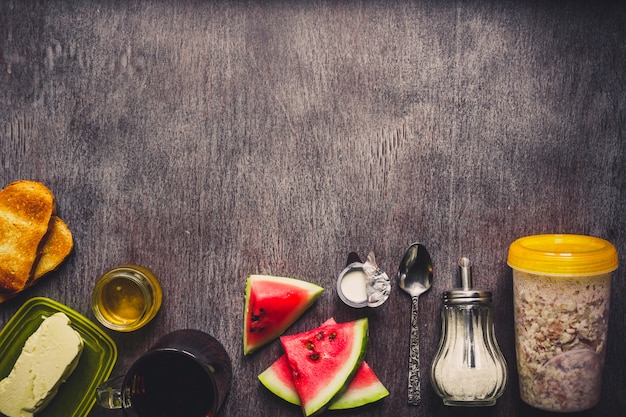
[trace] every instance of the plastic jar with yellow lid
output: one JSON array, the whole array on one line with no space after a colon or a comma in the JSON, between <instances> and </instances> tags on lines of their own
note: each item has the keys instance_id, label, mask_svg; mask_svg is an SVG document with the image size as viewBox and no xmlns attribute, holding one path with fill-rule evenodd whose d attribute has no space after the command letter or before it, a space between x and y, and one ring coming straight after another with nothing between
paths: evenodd
<instances>
[{"instance_id":1,"label":"plastic jar with yellow lid","mask_svg":"<svg viewBox=\"0 0 626 417\"><path fill-rule=\"evenodd\" d=\"M510 245L508 256L508 264L513 270L513 283L515 338L521 400L534 407L550 411L571 412L585 410L597 405L600 400L602 374L606 345L612 271L618 268L618 257L615 247L607 241L596 237L568 234L546 234L520 238Z\"/></svg>"}]
</instances>

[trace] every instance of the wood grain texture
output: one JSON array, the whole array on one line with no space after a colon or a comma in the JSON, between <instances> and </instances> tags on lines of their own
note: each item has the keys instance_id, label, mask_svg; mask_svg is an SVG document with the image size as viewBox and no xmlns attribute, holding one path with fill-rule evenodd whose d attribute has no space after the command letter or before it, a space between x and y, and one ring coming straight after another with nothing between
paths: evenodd
<instances>
[{"instance_id":1,"label":"wood grain texture","mask_svg":"<svg viewBox=\"0 0 626 417\"><path fill-rule=\"evenodd\" d=\"M511 272L505 262L509 243L523 235L557 232L589 234L609 239L621 254L626 253L626 69L626 8L607 3L475 1L242 1L134 1L122 2L0 2L0 180L34 179L44 182L57 196L57 211L74 232L75 251L60 269L18 298L0 306L1 326L29 296L49 296L93 318L88 304L93 283L104 271L129 261L150 268L161 280L165 294L162 310L150 326L130 334L110 333L121 350L115 373L120 373L159 337L170 330L189 327L207 331L222 340L233 361L235 380L221 416L299 416L301 411L278 400L258 383L256 376L281 354L277 342L247 358L242 355L243 290L246 276L255 272L294 276L325 286L325 294L289 332L304 331L332 317L340 322L367 316L372 331L366 359L392 394L374 406L333 415L485 416L516 417L543 415L520 402L514 361ZM387 303L374 310L354 310L340 304L334 285L349 252L375 252L380 267L394 276L405 249L415 240L427 245L436 267L433 288L420 298L421 369L429 368L439 340L441 293L457 285L457 258L471 257L475 285L493 290L497 337L509 365L510 381L504 396L490 409L445 408L423 373L421 407L409 407L406 400L410 299L395 286ZM601 405L582 416L618 416L626 407L624 273L620 268L614 276L609 341ZM95 407L91 417L112 415Z\"/></svg>"}]
</instances>

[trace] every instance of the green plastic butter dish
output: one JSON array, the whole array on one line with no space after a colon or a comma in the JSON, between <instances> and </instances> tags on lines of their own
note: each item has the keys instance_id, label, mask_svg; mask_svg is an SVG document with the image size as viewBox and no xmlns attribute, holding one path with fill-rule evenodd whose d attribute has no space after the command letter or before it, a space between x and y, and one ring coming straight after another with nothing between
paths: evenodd
<instances>
[{"instance_id":1,"label":"green plastic butter dish","mask_svg":"<svg viewBox=\"0 0 626 417\"><path fill-rule=\"evenodd\" d=\"M59 388L58 393L42 412L36 414L37 417L86 417L96 402L95 393L95 388L109 377L117 358L117 348L113 340L92 322L82 315L66 306L50 299L42 297L35 297L26 301L15 313L0 332L0 380L5 378L11 371L28 337L37 330L45 318L59 312L65 313L71 321L71 325L80 335L84 341L84 348L76 369Z\"/></svg>"}]
</instances>

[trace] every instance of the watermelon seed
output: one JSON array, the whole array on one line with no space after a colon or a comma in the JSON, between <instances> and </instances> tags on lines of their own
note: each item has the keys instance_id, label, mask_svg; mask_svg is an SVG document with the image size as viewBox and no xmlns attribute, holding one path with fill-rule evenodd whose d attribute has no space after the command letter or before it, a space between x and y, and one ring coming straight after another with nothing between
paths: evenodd
<instances>
[{"instance_id":1,"label":"watermelon seed","mask_svg":"<svg viewBox=\"0 0 626 417\"><path fill-rule=\"evenodd\" d=\"M251 327L249 331L252 333L256 331L261 332L263 332L265 328L263 326L259 326L257 327Z\"/></svg>"},{"instance_id":2,"label":"watermelon seed","mask_svg":"<svg viewBox=\"0 0 626 417\"><path fill-rule=\"evenodd\" d=\"M261 332L263 332L265 328L261 323L256 323L258 322L262 319L265 314L265 310L262 308L260 308L258 313L255 314L254 311L251 313L251 321L252 323L249 331L252 333L256 331Z\"/></svg>"},{"instance_id":3,"label":"watermelon seed","mask_svg":"<svg viewBox=\"0 0 626 417\"><path fill-rule=\"evenodd\" d=\"M307 341L305 344L306 349L311 350L315 349L314 348L314 345L312 341Z\"/></svg>"},{"instance_id":4,"label":"watermelon seed","mask_svg":"<svg viewBox=\"0 0 626 417\"><path fill-rule=\"evenodd\" d=\"M259 312L258 314L252 313L251 318L252 321L259 321L263 315L264 315L265 311L262 307L260 310L259 308Z\"/></svg>"},{"instance_id":5,"label":"watermelon seed","mask_svg":"<svg viewBox=\"0 0 626 417\"><path fill-rule=\"evenodd\" d=\"M316 334L316 339L319 341L323 340L323 339L325 335L323 331L321 331Z\"/></svg>"},{"instance_id":6,"label":"watermelon seed","mask_svg":"<svg viewBox=\"0 0 626 417\"><path fill-rule=\"evenodd\" d=\"M311 360L316 361L320 359L320 354L316 352L315 352L311 354L310 353L309 357Z\"/></svg>"},{"instance_id":7,"label":"watermelon seed","mask_svg":"<svg viewBox=\"0 0 626 417\"><path fill-rule=\"evenodd\" d=\"M330 340L335 340L337 336L337 333L336 332L332 332L329 337Z\"/></svg>"}]
</instances>

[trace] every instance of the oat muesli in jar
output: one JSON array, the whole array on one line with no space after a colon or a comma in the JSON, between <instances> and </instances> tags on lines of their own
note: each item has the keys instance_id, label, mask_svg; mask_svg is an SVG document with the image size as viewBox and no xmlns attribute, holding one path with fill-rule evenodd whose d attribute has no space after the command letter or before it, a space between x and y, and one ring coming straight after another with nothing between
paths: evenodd
<instances>
[{"instance_id":1,"label":"oat muesli in jar","mask_svg":"<svg viewBox=\"0 0 626 417\"><path fill-rule=\"evenodd\" d=\"M606 346L611 280L611 273L617 268L618 262L615 247L605 240L589 236L573 235L535 235L516 240L509 249L508 264L513 268L513 286L517 365L519 376L520 394L523 401L534 407L550 411L571 412L585 410L597 405L600 399L602 372Z\"/></svg>"}]
</instances>

